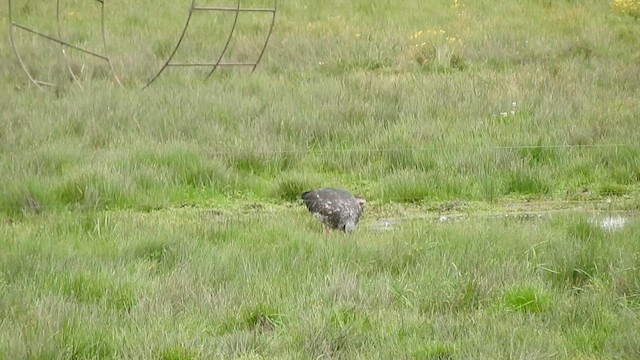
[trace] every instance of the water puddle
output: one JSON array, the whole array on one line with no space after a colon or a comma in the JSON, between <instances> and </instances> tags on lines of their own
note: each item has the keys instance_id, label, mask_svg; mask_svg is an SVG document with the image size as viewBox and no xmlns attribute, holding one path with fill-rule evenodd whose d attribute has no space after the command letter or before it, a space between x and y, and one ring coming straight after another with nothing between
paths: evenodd
<instances>
[{"instance_id":1,"label":"water puddle","mask_svg":"<svg viewBox=\"0 0 640 360\"><path fill-rule=\"evenodd\" d=\"M602 218L591 218L590 221L593 224L600 227L602 229L608 231L614 231L623 229L627 223L627 218L620 216L609 216Z\"/></svg>"},{"instance_id":2,"label":"water puddle","mask_svg":"<svg viewBox=\"0 0 640 360\"><path fill-rule=\"evenodd\" d=\"M462 214L431 215L404 217L387 217L375 220L370 226L374 231L390 231L400 227L402 223L413 221L435 222L444 224L463 221L468 221L476 219L489 219L499 221L507 221L515 223L521 223L546 220L550 219L559 212L545 211L536 212L496 214L476 214L472 215ZM597 213L590 217L588 221L606 231L615 231L623 229L627 226L630 219L639 216L639 213L626 211L617 212L607 211L602 213ZM569 211L561 211L566 214Z\"/></svg>"}]
</instances>

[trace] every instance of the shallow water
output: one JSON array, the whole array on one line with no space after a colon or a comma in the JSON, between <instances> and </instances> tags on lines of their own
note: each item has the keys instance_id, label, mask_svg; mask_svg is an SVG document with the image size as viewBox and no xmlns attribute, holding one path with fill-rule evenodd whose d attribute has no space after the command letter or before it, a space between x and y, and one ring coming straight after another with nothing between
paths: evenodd
<instances>
[{"instance_id":1,"label":"shallow water","mask_svg":"<svg viewBox=\"0 0 640 360\"><path fill-rule=\"evenodd\" d=\"M555 212L547 211L542 211L540 212L508 213L498 214L484 214L466 215L458 214L436 215L430 215L406 217L388 217L377 219L369 224L372 230L377 231L390 231L395 229L405 222L412 221L424 221L441 223L445 224L462 221L468 221L480 219L490 219L498 221L512 221L515 223L521 223L535 221L548 220L552 218L554 214L562 213L567 215L570 211ZM619 211L621 212L608 211L599 213L592 213L589 222L607 231L615 231L623 229L627 226L630 219L640 216L639 212ZM585 214L576 212L576 214Z\"/></svg>"},{"instance_id":2,"label":"shallow water","mask_svg":"<svg viewBox=\"0 0 640 360\"><path fill-rule=\"evenodd\" d=\"M604 230L610 231L614 231L622 229L626 226L627 222L627 217L617 215L615 216L607 216L600 218L595 217L590 219L590 222L598 226Z\"/></svg>"}]
</instances>

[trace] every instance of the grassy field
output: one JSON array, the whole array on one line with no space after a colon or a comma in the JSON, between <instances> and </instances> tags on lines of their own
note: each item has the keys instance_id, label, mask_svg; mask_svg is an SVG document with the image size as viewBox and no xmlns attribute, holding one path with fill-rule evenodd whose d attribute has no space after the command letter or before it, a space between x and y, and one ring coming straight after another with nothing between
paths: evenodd
<instances>
[{"instance_id":1,"label":"grassy field","mask_svg":"<svg viewBox=\"0 0 640 360\"><path fill-rule=\"evenodd\" d=\"M147 89L140 90L169 56L184 24L189 2L147 1L106 3L109 54L123 86L115 85L106 62L69 50L69 65L79 76L79 86L68 76L59 46L16 29L17 48L34 77L60 85L43 91L30 84L10 46L7 6L0 7L0 184L0 359L84 359L107 358L168 359L229 358L621 359L640 358L640 220L635 214L640 204L640 1L417 1L281 1L273 37L257 70L221 69L204 82L208 69L170 68ZM367 198L368 205L359 230L351 236L322 235L319 225L296 200L301 191L320 186L341 186ZM233 20L232 15L196 14L174 61L197 62L217 59ZM61 33L73 43L102 53L98 2L62 1ZM268 15L241 15L226 61L252 61L259 51L268 26ZM57 34L54 4L12 0L15 21L51 35ZM626 222L620 230L604 229L593 221L624 210ZM202 1L208 5L236 6L232 1ZM268 1L245 1L244 6L268 6ZM395 222L391 230L378 230L385 219Z\"/></svg>"}]
</instances>

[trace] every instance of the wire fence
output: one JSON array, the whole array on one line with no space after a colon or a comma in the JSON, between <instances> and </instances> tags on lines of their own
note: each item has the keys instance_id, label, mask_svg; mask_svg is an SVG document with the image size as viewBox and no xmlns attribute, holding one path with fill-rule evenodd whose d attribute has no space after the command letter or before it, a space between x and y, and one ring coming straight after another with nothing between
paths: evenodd
<instances>
[{"instance_id":1,"label":"wire fence","mask_svg":"<svg viewBox=\"0 0 640 360\"><path fill-rule=\"evenodd\" d=\"M477 150L498 151L502 150L507 151L529 149L587 149L608 148L612 149L623 148L640 148L640 141L634 144L624 143L592 144L550 144L528 145L496 145L488 146L461 144L452 144L448 145L436 144L417 147L355 147L333 148L316 148L294 149L262 149L258 150L254 149L245 150L241 149L221 150L205 150L204 152L209 155L243 155L248 154L259 155L282 154L301 154L344 153L376 153L399 152L422 152L438 150L446 151L449 150Z\"/></svg>"},{"instance_id":2,"label":"wire fence","mask_svg":"<svg viewBox=\"0 0 640 360\"><path fill-rule=\"evenodd\" d=\"M237 149L233 150L217 151L207 151L206 153L210 155L225 155L252 154L256 155L269 154L304 154L341 153L352 153L356 152L363 153L407 152L422 152L438 150L486 150L488 151L532 149L583 149L606 148L640 148L640 142L637 144L626 144L622 143L614 144L563 144L531 145L506 145L484 146L466 145L462 144L458 145L449 145L435 144L430 146L412 147L393 147L387 148L383 147L323 148L291 149L241 150Z\"/></svg>"},{"instance_id":3,"label":"wire fence","mask_svg":"<svg viewBox=\"0 0 640 360\"><path fill-rule=\"evenodd\" d=\"M617 143L599 144L558 144L481 146L471 145L454 145L444 146L439 144L417 147L351 147L327 149L282 149L206 151L209 156L250 154L259 155L286 154L301 154L372 153L410 152L415 153L438 150L443 151L454 149L463 149L475 152L482 151L508 151L528 149L568 149L572 150L583 149L603 149L640 148L640 142L636 144ZM528 203L541 207L549 207L594 204L606 202L606 197L613 198L613 202L620 203L627 201L637 201L640 197L640 191L618 190L612 189L603 191L584 189L567 189L566 197L556 194L552 196L541 194L532 194L529 201L521 200L521 204ZM33 210L37 211L73 209L110 209L110 204L119 203L112 198L101 197L97 194L93 193L84 200L55 204L40 203L26 192L22 198L15 201L4 201L0 198L0 212L16 212ZM408 205L412 203L419 203L425 205L452 202L476 202L495 203L517 201L498 197L496 201L484 201L480 198L471 200L464 196L459 198L453 197L447 200L434 200L427 196L412 196L406 197L387 194L382 201L372 201L373 205L395 203ZM154 206L133 202L113 206L113 210L137 209ZM204 207L201 202L155 206L159 208L176 208L185 206ZM287 202L276 198L271 199L256 199L254 203L259 202L276 204ZM231 199L239 203L252 203L240 196Z\"/></svg>"}]
</instances>

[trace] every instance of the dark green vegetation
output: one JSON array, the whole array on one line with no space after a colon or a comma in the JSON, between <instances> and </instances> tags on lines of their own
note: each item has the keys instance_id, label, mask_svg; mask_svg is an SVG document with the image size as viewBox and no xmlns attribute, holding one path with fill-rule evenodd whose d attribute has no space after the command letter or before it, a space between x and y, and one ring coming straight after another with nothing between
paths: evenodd
<instances>
[{"instance_id":1,"label":"dark green vegetation","mask_svg":"<svg viewBox=\"0 0 640 360\"><path fill-rule=\"evenodd\" d=\"M139 89L169 55L184 21L188 2L150 1L107 3L110 52L125 87L113 85L106 64L71 51L70 65L81 75L81 90L65 72L59 46L19 33L19 48L37 78L62 85L42 92L29 85L8 44L6 6L0 7L0 274L0 359L137 358L149 359L241 358L416 358L425 359L552 358L639 358L640 224L632 215L621 230L606 232L589 220L595 210L637 210L640 205L640 29L635 2L571 1L356 1L281 1L274 36L256 73L223 69L204 82L205 71L172 68L145 92ZM353 237L321 237L319 225L300 207L291 206L301 191L318 186L342 186L366 197L370 205L360 228ZM229 16L197 16L176 61L211 60L226 38ZM62 14L65 34L76 44L100 50L95 3L65 0ZM258 52L267 18L243 15L228 60L251 60ZM54 5L23 0L13 2L20 22L55 34ZM576 206L588 210L553 213L550 219L514 220L475 215L513 210L557 210ZM404 221L389 231L374 231L378 218L426 215L429 220ZM438 223L432 217L463 213L472 216L468 221Z\"/></svg>"}]
</instances>

